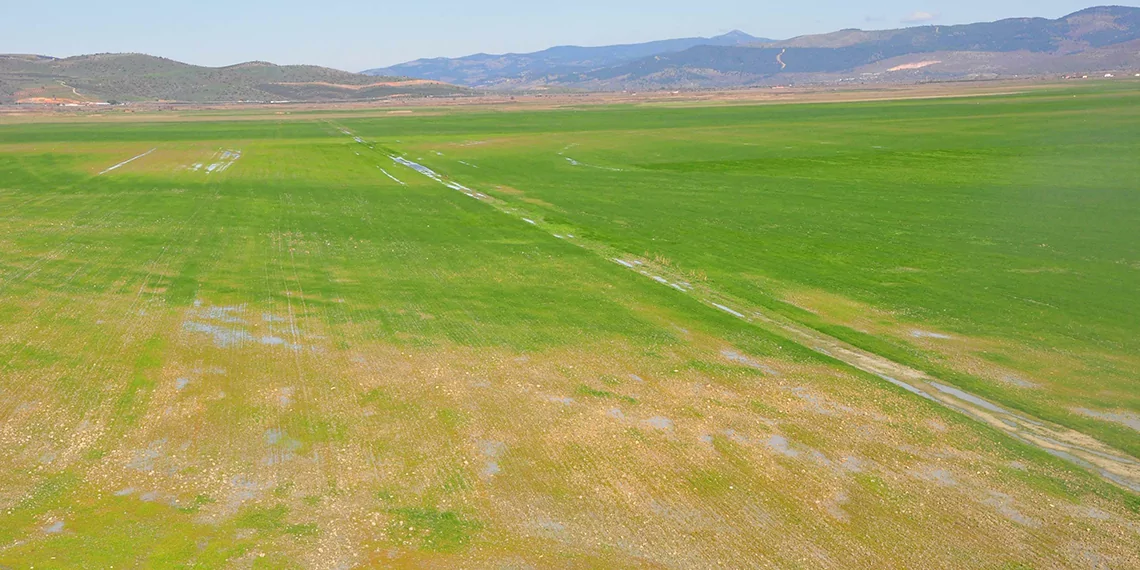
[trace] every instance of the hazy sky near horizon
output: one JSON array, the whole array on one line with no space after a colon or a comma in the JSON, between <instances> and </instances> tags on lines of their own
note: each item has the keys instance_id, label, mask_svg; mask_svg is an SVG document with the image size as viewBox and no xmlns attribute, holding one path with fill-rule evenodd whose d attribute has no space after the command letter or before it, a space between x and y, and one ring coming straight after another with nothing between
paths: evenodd
<instances>
[{"instance_id":1,"label":"hazy sky near horizon","mask_svg":"<svg viewBox=\"0 0 1140 570\"><path fill-rule=\"evenodd\" d=\"M557 45L603 45L679 37L710 36L737 29L762 37L783 38L848 28L881 29L912 25L965 23L1026 16L1058 17L1096 4L1087 0L876 0L860 2L841 0L772 1L768 0L704 0L696 4L682 0L581 0L557 3L528 0L439 1L416 2L208 0L176 3L132 0L109 2L63 0L42 4L12 1L0 10L0 53L32 53L60 57L101 52L141 52L201 65L220 66L258 59L283 64L307 63L355 71L426 57L452 57L478 53L530 52ZM1139 7L1140 2L1104 2Z\"/></svg>"}]
</instances>

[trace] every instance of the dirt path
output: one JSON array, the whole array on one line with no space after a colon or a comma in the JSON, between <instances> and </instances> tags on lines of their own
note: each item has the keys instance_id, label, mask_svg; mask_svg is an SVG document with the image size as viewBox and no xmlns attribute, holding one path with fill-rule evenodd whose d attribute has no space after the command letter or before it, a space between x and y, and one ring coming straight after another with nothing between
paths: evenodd
<instances>
[{"instance_id":1,"label":"dirt path","mask_svg":"<svg viewBox=\"0 0 1140 570\"><path fill-rule=\"evenodd\" d=\"M775 331L817 352L837 359L853 367L875 375L910 392L975 419L1026 443L1098 473L1107 479L1133 491L1140 492L1140 461L1114 449L1080 432L1009 410L950 385L942 383L925 373L870 352L858 348L825 334L787 319L754 311L740 318L757 325Z\"/></svg>"},{"instance_id":2,"label":"dirt path","mask_svg":"<svg viewBox=\"0 0 1140 570\"><path fill-rule=\"evenodd\" d=\"M75 96L78 97L83 98L84 96L79 93L76 88L68 85L63 81L61 81L63 80L59 81L60 85L66 88L70 88Z\"/></svg>"}]
</instances>

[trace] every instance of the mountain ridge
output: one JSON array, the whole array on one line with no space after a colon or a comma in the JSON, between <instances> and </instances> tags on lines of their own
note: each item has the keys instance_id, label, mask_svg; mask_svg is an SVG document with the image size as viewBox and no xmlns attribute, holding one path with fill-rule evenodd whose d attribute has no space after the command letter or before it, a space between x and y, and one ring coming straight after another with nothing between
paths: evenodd
<instances>
[{"instance_id":1,"label":"mountain ridge","mask_svg":"<svg viewBox=\"0 0 1140 570\"><path fill-rule=\"evenodd\" d=\"M308 101L366 100L397 96L455 95L468 92L463 88L410 78L369 76L312 65L279 65L262 61L249 61L222 67L197 66L162 57L136 53L101 53L60 58L31 54L0 54L0 103L84 103L114 100L127 102L132 101L220 102L297 100Z\"/></svg>"},{"instance_id":2,"label":"mountain ridge","mask_svg":"<svg viewBox=\"0 0 1140 570\"><path fill-rule=\"evenodd\" d=\"M404 75L446 82L469 87L505 87L511 84L549 76L615 65L653 55L680 51L701 45L736 45L773 41L769 39L755 37L739 30L734 30L725 34L707 38L699 37L670 39L647 42L599 46L584 46L568 45L556 46L535 52L494 54L479 53L457 58L424 58L387 67L366 70L361 73L368 75Z\"/></svg>"},{"instance_id":3,"label":"mountain ridge","mask_svg":"<svg viewBox=\"0 0 1140 570\"><path fill-rule=\"evenodd\" d=\"M357 73L310 65L278 65L263 61L248 61L222 67L197 66L162 57L133 53L101 53L60 58L34 54L0 54L0 103L86 103L111 101L225 102L246 101L357 101L389 98L464 95L475 89L518 90L550 89L589 90L701 89L734 87L978 79L1051 74L1084 74L1114 71L1140 72L1140 8L1121 6L1095 6L1055 19L1031 17L955 25L925 25L886 30L848 29L781 40L758 38L737 30L709 38L684 38L605 46L557 46L536 52L517 54L476 54L459 58L423 59Z\"/></svg>"},{"instance_id":4,"label":"mountain ridge","mask_svg":"<svg viewBox=\"0 0 1140 570\"><path fill-rule=\"evenodd\" d=\"M629 57L635 52L627 50L623 59L578 59L570 64L550 57L559 47L528 54L476 55L450 59L418 60L365 73L384 72L439 80L474 87L502 89L562 88L596 90L704 88L854 81L937 80L963 78L989 78L1047 73L1075 73L1122 68L1140 68L1140 55L1128 43L1140 39L1140 8L1121 6L1093 6L1056 19L1026 17L956 25L924 25L885 30L848 29L773 41L734 32L713 38L699 38L577 49L606 50L637 45L642 57ZM894 62L880 70L880 62Z\"/></svg>"}]
</instances>

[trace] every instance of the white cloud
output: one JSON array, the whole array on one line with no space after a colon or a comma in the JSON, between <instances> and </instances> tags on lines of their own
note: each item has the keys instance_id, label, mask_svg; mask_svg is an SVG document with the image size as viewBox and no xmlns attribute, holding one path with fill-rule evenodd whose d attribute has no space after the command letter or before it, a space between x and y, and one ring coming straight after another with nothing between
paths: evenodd
<instances>
[{"instance_id":1,"label":"white cloud","mask_svg":"<svg viewBox=\"0 0 1140 570\"><path fill-rule=\"evenodd\" d=\"M916 11L900 20L904 23L912 24L917 23L925 23L937 19L938 15L925 11Z\"/></svg>"}]
</instances>

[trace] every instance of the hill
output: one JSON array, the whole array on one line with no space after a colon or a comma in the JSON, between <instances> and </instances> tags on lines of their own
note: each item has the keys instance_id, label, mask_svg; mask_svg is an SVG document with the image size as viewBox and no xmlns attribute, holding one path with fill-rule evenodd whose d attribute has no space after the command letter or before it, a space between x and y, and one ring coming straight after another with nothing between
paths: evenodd
<instances>
[{"instance_id":1,"label":"hill","mask_svg":"<svg viewBox=\"0 0 1140 570\"><path fill-rule=\"evenodd\" d=\"M452 95L465 91L454 86L407 78L368 76L315 66L280 66L264 62L251 62L220 68L202 67L142 54L98 54L59 59L40 55L0 55L0 103L21 102L161 101L204 102L299 100L363 100L397 96Z\"/></svg>"},{"instance_id":2,"label":"hill","mask_svg":"<svg viewBox=\"0 0 1140 570\"><path fill-rule=\"evenodd\" d=\"M754 37L739 30L711 38L700 37L664 40L644 43L593 47L561 46L533 53L513 54L479 54L458 58L421 59L389 67L363 71L367 75L389 75L408 76L474 87L502 87L522 86L572 73L616 66L643 58L668 53L679 52L698 46L736 46L772 41Z\"/></svg>"}]
</instances>

